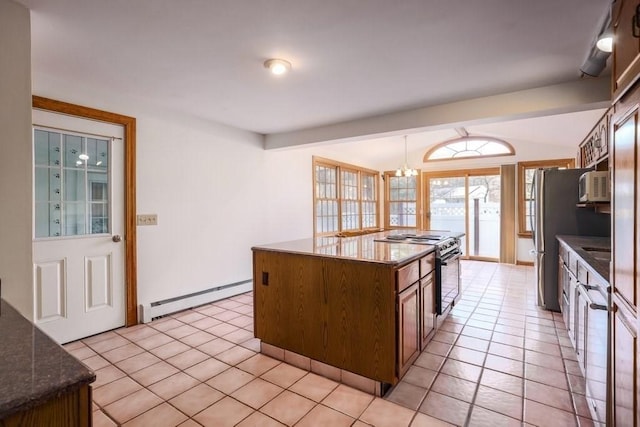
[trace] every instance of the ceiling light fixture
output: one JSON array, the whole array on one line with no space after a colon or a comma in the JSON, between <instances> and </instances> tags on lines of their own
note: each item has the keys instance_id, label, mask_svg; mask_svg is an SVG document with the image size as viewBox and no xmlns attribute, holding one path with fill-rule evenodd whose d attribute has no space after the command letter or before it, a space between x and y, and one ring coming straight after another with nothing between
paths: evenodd
<instances>
[{"instance_id":1,"label":"ceiling light fixture","mask_svg":"<svg viewBox=\"0 0 640 427\"><path fill-rule=\"evenodd\" d=\"M270 70L272 74L281 75L286 73L291 70L292 67L290 62L280 59L270 59L264 62L264 67Z\"/></svg>"},{"instance_id":2,"label":"ceiling light fixture","mask_svg":"<svg viewBox=\"0 0 640 427\"><path fill-rule=\"evenodd\" d=\"M405 161L404 165L396 170L395 175L397 177L405 176L406 177L417 176L419 172L415 169L413 169L408 167L408 160L407 141L407 137L405 134L404 138L405 146Z\"/></svg>"},{"instance_id":3,"label":"ceiling light fixture","mask_svg":"<svg viewBox=\"0 0 640 427\"><path fill-rule=\"evenodd\" d=\"M84 160L88 160L89 158L89 156L88 155L83 153L83 154L78 155L79 159Z\"/></svg>"},{"instance_id":4,"label":"ceiling light fixture","mask_svg":"<svg viewBox=\"0 0 640 427\"><path fill-rule=\"evenodd\" d=\"M603 31L599 36L596 43L596 47L600 50L604 52L611 53L613 49L613 33L610 27Z\"/></svg>"},{"instance_id":5,"label":"ceiling light fixture","mask_svg":"<svg viewBox=\"0 0 640 427\"><path fill-rule=\"evenodd\" d=\"M609 9L606 14L601 19L598 32L599 36L592 41L586 58L580 69L583 74L588 76L597 77L605 69L608 57L610 56L613 46L613 33L611 27L611 9Z\"/></svg>"}]
</instances>

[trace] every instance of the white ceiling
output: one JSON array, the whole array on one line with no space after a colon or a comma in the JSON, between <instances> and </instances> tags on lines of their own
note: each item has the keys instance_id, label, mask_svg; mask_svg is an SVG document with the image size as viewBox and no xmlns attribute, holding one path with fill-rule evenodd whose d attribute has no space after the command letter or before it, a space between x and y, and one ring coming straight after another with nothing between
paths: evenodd
<instances>
[{"instance_id":1,"label":"white ceiling","mask_svg":"<svg viewBox=\"0 0 640 427\"><path fill-rule=\"evenodd\" d=\"M580 78L580 69L611 0L145 0L17 0L32 9L32 60L34 93L48 96L52 90L44 84L50 77L88 89L107 87L125 100L130 99L263 134L274 134L296 131L410 109L571 81ZM263 67L264 60L274 57L290 60L294 69L286 77L273 77ZM560 127L577 126L583 136L593 124L591 112L581 122L579 114ZM508 126L481 128L483 134L507 138Z\"/></svg>"}]
</instances>

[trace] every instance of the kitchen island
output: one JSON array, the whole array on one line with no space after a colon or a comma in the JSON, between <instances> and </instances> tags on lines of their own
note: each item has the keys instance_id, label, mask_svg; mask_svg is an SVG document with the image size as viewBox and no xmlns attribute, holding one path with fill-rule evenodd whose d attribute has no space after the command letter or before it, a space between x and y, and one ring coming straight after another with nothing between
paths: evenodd
<instances>
[{"instance_id":1,"label":"kitchen island","mask_svg":"<svg viewBox=\"0 0 640 427\"><path fill-rule=\"evenodd\" d=\"M90 383L95 380L95 374L30 322L19 314L14 308L3 300L0 300L0 374L0 426L6 427L21 426L44 426L59 427L87 426L91 425L91 396Z\"/></svg>"},{"instance_id":2,"label":"kitchen island","mask_svg":"<svg viewBox=\"0 0 640 427\"><path fill-rule=\"evenodd\" d=\"M353 237L323 237L253 247L254 289L254 333L261 340L263 352L333 379L347 383L380 396L391 385L396 384L431 338L436 326L434 271L435 261L435 245L380 241L390 232Z\"/></svg>"}]
</instances>

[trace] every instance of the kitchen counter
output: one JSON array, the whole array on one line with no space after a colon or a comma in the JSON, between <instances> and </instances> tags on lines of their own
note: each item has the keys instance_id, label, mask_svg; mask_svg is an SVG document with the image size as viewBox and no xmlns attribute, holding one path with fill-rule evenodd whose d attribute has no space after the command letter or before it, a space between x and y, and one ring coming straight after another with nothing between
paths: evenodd
<instances>
[{"instance_id":1,"label":"kitchen counter","mask_svg":"<svg viewBox=\"0 0 640 427\"><path fill-rule=\"evenodd\" d=\"M418 244L404 241L394 242L384 242L378 241L390 235L407 234L413 234L420 235L429 234L459 238L465 233L408 229L400 230L386 231L351 237L336 237L330 236L304 239L279 243L256 246L252 249L334 258L394 265L400 265L410 262L434 251L436 246L429 244Z\"/></svg>"},{"instance_id":2,"label":"kitchen counter","mask_svg":"<svg viewBox=\"0 0 640 427\"><path fill-rule=\"evenodd\" d=\"M20 413L31 411L54 400L64 399L66 395L75 393L83 387L88 390L88 385L96 379L94 373L20 314L4 300L0 300L0 382L0 421L16 417L20 418ZM31 414L29 420L37 424L38 417ZM90 405L90 397L87 407L89 417L91 416ZM49 411L46 417L52 417L54 413ZM66 422L71 422L69 417Z\"/></svg>"},{"instance_id":3,"label":"kitchen counter","mask_svg":"<svg viewBox=\"0 0 640 427\"><path fill-rule=\"evenodd\" d=\"M599 278L609 285L610 258L611 252L611 242L610 237L578 236L567 235L556 236L559 241L563 242L595 272L601 277Z\"/></svg>"}]
</instances>

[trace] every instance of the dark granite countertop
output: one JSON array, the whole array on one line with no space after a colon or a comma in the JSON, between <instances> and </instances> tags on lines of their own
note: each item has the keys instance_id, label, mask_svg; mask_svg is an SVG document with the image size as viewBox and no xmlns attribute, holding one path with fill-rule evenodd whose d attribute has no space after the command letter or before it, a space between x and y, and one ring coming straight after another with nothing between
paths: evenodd
<instances>
[{"instance_id":1,"label":"dark granite countertop","mask_svg":"<svg viewBox=\"0 0 640 427\"><path fill-rule=\"evenodd\" d=\"M4 300L0 300L0 420L18 412L30 409L51 399L77 389L81 386L95 381L95 374L58 344L21 315Z\"/></svg>"},{"instance_id":2,"label":"dark granite countertop","mask_svg":"<svg viewBox=\"0 0 640 427\"><path fill-rule=\"evenodd\" d=\"M567 245L590 267L592 271L599 275L606 284L609 284L609 280L610 264L608 260L604 260L598 255L611 251L611 242L610 237L580 236L566 235L557 235L557 239ZM588 248L593 250L586 250L583 248Z\"/></svg>"}]
</instances>

